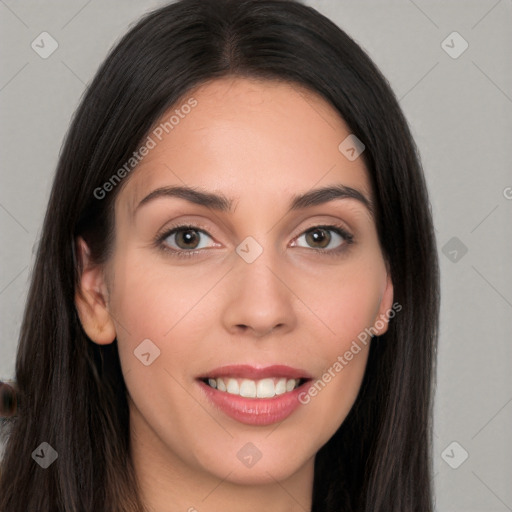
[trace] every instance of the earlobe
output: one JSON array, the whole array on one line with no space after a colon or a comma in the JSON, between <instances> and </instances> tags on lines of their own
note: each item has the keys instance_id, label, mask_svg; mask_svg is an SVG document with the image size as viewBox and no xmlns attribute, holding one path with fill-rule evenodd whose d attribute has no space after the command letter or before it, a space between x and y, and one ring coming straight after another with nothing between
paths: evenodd
<instances>
[{"instance_id":1,"label":"earlobe","mask_svg":"<svg viewBox=\"0 0 512 512\"><path fill-rule=\"evenodd\" d=\"M394 295L393 290L393 285L389 271L387 274L385 288L381 300L378 313L372 329L378 337L388 331L388 324L393 315L393 299Z\"/></svg>"},{"instance_id":2,"label":"earlobe","mask_svg":"<svg viewBox=\"0 0 512 512\"><path fill-rule=\"evenodd\" d=\"M116 336L115 325L108 309L108 293L104 277L103 268L99 265L94 265L90 260L90 253L86 243L82 237L78 237L76 243L76 251L79 262L79 266L82 270L78 286L75 295L75 304L83 328L89 338L94 342L102 345L112 343Z\"/></svg>"}]
</instances>

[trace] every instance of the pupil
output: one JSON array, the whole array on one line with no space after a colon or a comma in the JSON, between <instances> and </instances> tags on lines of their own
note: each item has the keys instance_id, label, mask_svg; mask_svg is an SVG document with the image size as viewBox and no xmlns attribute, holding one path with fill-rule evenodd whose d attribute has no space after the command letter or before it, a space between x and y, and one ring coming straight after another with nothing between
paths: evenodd
<instances>
[{"instance_id":1,"label":"pupil","mask_svg":"<svg viewBox=\"0 0 512 512\"><path fill-rule=\"evenodd\" d=\"M319 228L316 229L310 232L310 234L313 240L313 244L317 244L320 243L320 247L324 248L325 247L329 244L329 238L326 234L326 230ZM323 239L324 243L322 245L322 241Z\"/></svg>"},{"instance_id":2,"label":"pupil","mask_svg":"<svg viewBox=\"0 0 512 512\"><path fill-rule=\"evenodd\" d=\"M189 230L184 230L180 232L183 238L185 238L185 245L189 244L195 240L192 239L196 238L198 238L196 233L194 230L188 229ZM186 247L190 249L190 246ZM197 240L196 239L196 243L197 243Z\"/></svg>"}]
</instances>

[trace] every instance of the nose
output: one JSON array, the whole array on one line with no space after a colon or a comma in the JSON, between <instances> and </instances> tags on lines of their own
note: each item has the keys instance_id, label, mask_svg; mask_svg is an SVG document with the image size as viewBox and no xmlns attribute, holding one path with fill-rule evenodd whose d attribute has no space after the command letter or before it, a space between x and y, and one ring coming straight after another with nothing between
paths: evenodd
<instances>
[{"instance_id":1,"label":"nose","mask_svg":"<svg viewBox=\"0 0 512 512\"><path fill-rule=\"evenodd\" d=\"M249 335L255 338L262 338L276 330L282 335L295 328L297 320L294 308L293 279L291 275L290 268L286 269L286 264L278 263L276 257L264 251L254 262L248 263L238 256L232 271L228 273L229 279L225 284L225 298L222 313L222 320L225 328L229 333Z\"/></svg>"}]
</instances>

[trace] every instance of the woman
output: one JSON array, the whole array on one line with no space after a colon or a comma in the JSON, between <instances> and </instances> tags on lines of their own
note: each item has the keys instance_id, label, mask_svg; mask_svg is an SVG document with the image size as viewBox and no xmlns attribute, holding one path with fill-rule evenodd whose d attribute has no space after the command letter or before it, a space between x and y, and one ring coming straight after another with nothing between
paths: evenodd
<instances>
[{"instance_id":1,"label":"woman","mask_svg":"<svg viewBox=\"0 0 512 512\"><path fill-rule=\"evenodd\" d=\"M388 84L364 52L345 33L313 9L291 0L181 0L146 15L114 48L89 87L74 118L61 155L43 227L24 318L16 367L17 414L10 423L1 476L0 510L125 511L225 510L398 511L432 511L431 464L431 411L438 319L438 270L431 214L423 174L407 123Z\"/></svg>"}]
</instances>

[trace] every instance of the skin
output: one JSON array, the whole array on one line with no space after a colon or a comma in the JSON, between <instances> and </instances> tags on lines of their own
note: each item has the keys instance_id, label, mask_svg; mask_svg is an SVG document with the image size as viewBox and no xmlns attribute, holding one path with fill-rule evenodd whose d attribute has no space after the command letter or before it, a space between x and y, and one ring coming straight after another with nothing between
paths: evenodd
<instances>
[{"instance_id":1,"label":"skin","mask_svg":"<svg viewBox=\"0 0 512 512\"><path fill-rule=\"evenodd\" d=\"M93 342L106 345L117 337L123 372L129 394L132 455L145 502L151 511L239 511L241 502L245 511L282 511L311 510L314 456L344 421L359 392L367 360L369 343L306 405L302 405L281 424L253 426L240 423L214 408L201 391L195 377L221 365L245 363L260 366L283 364L306 370L317 379L345 353L362 330L372 327L393 305L393 288L379 244L374 220L363 203L353 199L339 199L288 213L288 205L293 195L336 183L355 188L372 200L372 192L362 157L350 162L337 147L351 132L335 110L316 94L289 84L229 77L210 82L189 93L199 102L143 159L124 184L115 202L115 247L111 258L102 268L90 261L85 243L80 239L80 253L85 265L76 304L84 328ZM174 197L155 198L134 211L141 200L158 187L186 184L233 198L234 213L220 212ZM156 248L154 238L175 222L196 224L208 234L198 234L199 253L187 259ZM323 234L328 240L318 246L307 234L314 226L340 224L355 237L350 245L330 230ZM133 355L138 345L148 337L160 349L160 356L147 367ZM261 255L249 264L236 253L235 248L249 235L264 249ZM238 450L251 441L262 454L261 459L249 469L237 459ZM166 241L171 249L186 251L183 240L171 235ZM330 256L319 252L344 247L344 251ZM375 331L380 335L387 330L387 324ZM168 119L175 107L161 119Z\"/></svg>"}]
</instances>

